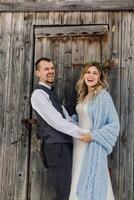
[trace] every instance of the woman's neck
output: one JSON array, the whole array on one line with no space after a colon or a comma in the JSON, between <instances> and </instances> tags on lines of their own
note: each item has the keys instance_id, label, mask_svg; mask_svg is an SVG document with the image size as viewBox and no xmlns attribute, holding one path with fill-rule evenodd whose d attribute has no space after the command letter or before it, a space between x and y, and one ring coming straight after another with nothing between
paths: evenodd
<instances>
[{"instance_id":1,"label":"woman's neck","mask_svg":"<svg viewBox=\"0 0 134 200\"><path fill-rule=\"evenodd\" d=\"M88 93L89 95L93 93L95 89L95 87L88 87Z\"/></svg>"}]
</instances>

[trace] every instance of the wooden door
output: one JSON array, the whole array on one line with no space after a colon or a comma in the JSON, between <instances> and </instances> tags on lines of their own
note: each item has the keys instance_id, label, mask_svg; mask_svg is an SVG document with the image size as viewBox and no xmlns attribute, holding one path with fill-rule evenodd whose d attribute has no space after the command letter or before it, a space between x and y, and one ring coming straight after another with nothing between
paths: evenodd
<instances>
[{"instance_id":1,"label":"wooden door","mask_svg":"<svg viewBox=\"0 0 134 200\"><path fill-rule=\"evenodd\" d=\"M57 94L62 101L69 113L69 114L73 114L75 112L76 98L76 91L75 89L83 64L92 61L102 61L108 59L109 53L107 50L108 48L107 32L108 30L107 25L93 26L79 26L45 27L35 27L35 50L34 61L41 57L47 57L52 59L55 64L56 68L56 82L55 80L56 90ZM30 172L31 194L31 200L43 199L48 200L53 199L54 193L51 187L50 183L50 179L47 171L43 167L38 153L32 144L31 149L31 167ZM33 86L37 81L35 77ZM36 128L33 128L33 134L36 130Z\"/></svg>"}]
</instances>

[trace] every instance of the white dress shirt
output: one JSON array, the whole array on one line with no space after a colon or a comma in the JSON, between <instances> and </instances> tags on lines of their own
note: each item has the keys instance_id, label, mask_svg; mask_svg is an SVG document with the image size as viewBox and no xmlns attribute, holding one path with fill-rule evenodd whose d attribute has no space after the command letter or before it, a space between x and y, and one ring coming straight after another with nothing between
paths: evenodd
<instances>
[{"instance_id":1,"label":"white dress shirt","mask_svg":"<svg viewBox=\"0 0 134 200\"><path fill-rule=\"evenodd\" d=\"M65 134L75 137L79 138L80 134L81 133L83 132L79 127L71 122L72 120L68 114L68 113L63 105L63 111L66 118L66 119L63 118L60 112L58 112L52 104L51 100L49 99L49 95L44 91L40 89L36 89L32 94L31 99L32 108L45 120L48 124L58 131L59 131ZM51 89L51 87L41 82L38 83L41 84L50 89Z\"/></svg>"}]
</instances>

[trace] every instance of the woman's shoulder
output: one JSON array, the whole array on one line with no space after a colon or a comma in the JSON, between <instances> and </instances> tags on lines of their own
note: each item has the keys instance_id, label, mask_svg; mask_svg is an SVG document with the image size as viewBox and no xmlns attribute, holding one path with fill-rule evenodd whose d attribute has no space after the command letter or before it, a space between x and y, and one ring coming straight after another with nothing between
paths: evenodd
<instances>
[{"instance_id":1,"label":"woman's shoulder","mask_svg":"<svg viewBox=\"0 0 134 200\"><path fill-rule=\"evenodd\" d=\"M111 96L109 92L105 89L101 89L101 90L98 95L99 96L106 97Z\"/></svg>"},{"instance_id":2,"label":"woman's shoulder","mask_svg":"<svg viewBox=\"0 0 134 200\"><path fill-rule=\"evenodd\" d=\"M98 98L104 100L105 103L113 101L111 96L109 92L105 89L102 89L98 95Z\"/></svg>"}]
</instances>

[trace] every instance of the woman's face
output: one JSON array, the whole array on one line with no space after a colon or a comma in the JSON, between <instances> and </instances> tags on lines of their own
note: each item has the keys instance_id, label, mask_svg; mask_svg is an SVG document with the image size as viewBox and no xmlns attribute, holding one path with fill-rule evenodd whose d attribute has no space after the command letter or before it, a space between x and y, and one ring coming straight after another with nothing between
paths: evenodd
<instances>
[{"instance_id":1,"label":"woman's face","mask_svg":"<svg viewBox=\"0 0 134 200\"><path fill-rule=\"evenodd\" d=\"M84 80L86 85L91 88L92 87L93 87L99 82L100 78L100 74L98 70L95 66L91 66L91 68L90 66L84 76Z\"/></svg>"}]
</instances>

